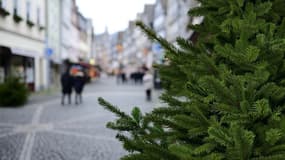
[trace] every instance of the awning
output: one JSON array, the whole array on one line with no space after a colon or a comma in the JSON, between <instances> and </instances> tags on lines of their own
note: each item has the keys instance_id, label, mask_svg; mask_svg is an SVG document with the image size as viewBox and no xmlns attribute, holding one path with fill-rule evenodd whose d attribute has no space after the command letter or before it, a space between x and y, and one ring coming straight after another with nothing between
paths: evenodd
<instances>
[{"instance_id":1,"label":"awning","mask_svg":"<svg viewBox=\"0 0 285 160\"><path fill-rule=\"evenodd\" d=\"M28 57L33 57L31 58L40 57L40 54L37 52L29 50L22 49L13 47L11 47L11 50L12 54L17 55Z\"/></svg>"}]
</instances>

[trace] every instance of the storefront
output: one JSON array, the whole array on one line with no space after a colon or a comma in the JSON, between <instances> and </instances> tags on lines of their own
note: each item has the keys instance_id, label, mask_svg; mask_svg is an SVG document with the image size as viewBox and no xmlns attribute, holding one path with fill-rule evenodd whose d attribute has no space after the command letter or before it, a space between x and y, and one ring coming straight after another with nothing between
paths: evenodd
<instances>
[{"instance_id":1,"label":"storefront","mask_svg":"<svg viewBox=\"0 0 285 160\"><path fill-rule=\"evenodd\" d=\"M61 72L60 68L61 70L60 66L61 67L59 62L55 61L50 61L50 68L49 73L50 71L49 76L49 82L51 86L56 87L60 86L60 78Z\"/></svg>"},{"instance_id":2,"label":"storefront","mask_svg":"<svg viewBox=\"0 0 285 160\"><path fill-rule=\"evenodd\" d=\"M29 54L24 54L26 53L22 50L17 49L13 48L11 49L6 47L0 46L0 79L2 83L6 77L10 76L14 76L18 77L25 83L26 83L30 90L33 91L35 90L35 62L34 57L32 57L29 52Z\"/></svg>"},{"instance_id":3,"label":"storefront","mask_svg":"<svg viewBox=\"0 0 285 160\"><path fill-rule=\"evenodd\" d=\"M12 48L11 51L12 51L11 62L11 74L21 78L28 86L31 91L35 91L35 58L32 56L36 54L34 54L30 51L20 49L16 48Z\"/></svg>"},{"instance_id":4,"label":"storefront","mask_svg":"<svg viewBox=\"0 0 285 160\"><path fill-rule=\"evenodd\" d=\"M30 90L33 91L35 90L35 76L34 71L35 73L34 66L34 58L22 56L16 55L12 55L11 60L11 75L21 78L22 81L26 83Z\"/></svg>"}]
</instances>

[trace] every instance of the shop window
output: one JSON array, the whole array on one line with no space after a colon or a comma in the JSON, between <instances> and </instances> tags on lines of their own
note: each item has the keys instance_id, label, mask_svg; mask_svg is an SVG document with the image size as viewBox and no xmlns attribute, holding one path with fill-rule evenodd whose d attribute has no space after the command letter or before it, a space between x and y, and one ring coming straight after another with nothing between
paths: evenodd
<instances>
[{"instance_id":1,"label":"shop window","mask_svg":"<svg viewBox=\"0 0 285 160\"><path fill-rule=\"evenodd\" d=\"M26 71L25 75L26 79L25 80L27 84L33 84L34 82L34 62L33 58L26 58Z\"/></svg>"},{"instance_id":2,"label":"shop window","mask_svg":"<svg viewBox=\"0 0 285 160\"><path fill-rule=\"evenodd\" d=\"M24 79L25 75L24 70L23 57L19 56L13 56L11 60L11 71L12 75L20 78L24 81L25 77Z\"/></svg>"}]
</instances>

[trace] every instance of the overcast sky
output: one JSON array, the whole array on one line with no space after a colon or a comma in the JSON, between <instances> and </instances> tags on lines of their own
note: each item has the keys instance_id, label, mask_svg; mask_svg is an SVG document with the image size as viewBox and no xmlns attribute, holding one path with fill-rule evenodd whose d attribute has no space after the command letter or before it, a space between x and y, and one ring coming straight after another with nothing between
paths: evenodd
<instances>
[{"instance_id":1,"label":"overcast sky","mask_svg":"<svg viewBox=\"0 0 285 160\"><path fill-rule=\"evenodd\" d=\"M133 20L136 18L136 14L143 11L144 4L151 4L155 3L155 0L77 0L77 4L81 13L85 16L85 17L90 18L93 20L94 30L96 34L101 33L105 31L105 27L108 27L109 32L112 33L122 30L126 28L127 28L129 20Z\"/></svg>"}]
</instances>

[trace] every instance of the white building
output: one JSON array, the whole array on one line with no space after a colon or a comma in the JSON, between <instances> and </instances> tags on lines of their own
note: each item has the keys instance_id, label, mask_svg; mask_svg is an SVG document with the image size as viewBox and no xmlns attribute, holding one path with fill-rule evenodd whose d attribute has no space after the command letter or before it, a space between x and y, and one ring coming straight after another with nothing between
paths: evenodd
<instances>
[{"instance_id":1,"label":"white building","mask_svg":"<svg viewBox=\"0 0 285 160\"><path fill-rule=\"evenodd\" d=\"M166 22L167 18L166 20L167 16L167 1L169 0L156 0L154 12L154 29L158 35L164 38L165 36L166 38L166 28L167 24Z\"/></svg>"},{"instance_id":2,"label":"white building","mask_svg":"<svg viewBox=\"0 0 285 160\"><path fill-rule=\"evenodd\" d=\"M25 1L19 0L1 0L0 13L0 77L8 76L10 74L16 75L21 77L29 86L31 90L38 90L42 88L46 88L48 84L47 71L47 62L44 51L45 47L45 0L29 0Z\"/></svg>"},{"instance_id":3,"label":"white building","mask_svg":"<svg viewBox=\"0 0 285 160\"><path fill-rule=\"evenodd\" d=\"M123 53L123 64L131 66L136 67L135 65L137 60L136 57L136 52L135 45L133 45L134 41L135 43L134 32L136 28L135 23L134 21L130 21L128 27L125 31L124 35L123 48L124 48Z\"/></svg>"},{"instance_id":4,"label":"white building","mask_svg":"<svg viewBox=\"0 0 285 160\"><path fill-rule=\"evenodd\" d=\"M91 58L92 37L93 33L93 29L92 22L91 20L86 18L78 11L77 12L77 21L78 37L79 42L78 44L74 44L74 46L79 46L79 58L82 60L86 60Z\"/></svg>"},{"instance_id":5,"label":"white building","mask_svg":"<svg viewBox=\"0 0 285 160\"><path fill-rule=\"evenodd\" d=\"M61 36L62 41L61 58L64 60L68 59L70 61L76 63L80 61L81 60L86 60L90 58L91 56L92 49L93 33L93 29L92 22L91 20L84 17L79 11L75 0L62 0L61 3L62 11L62 15L61 17L62 21Z\"/></svg>"},{"instance_id":6,"label":"white building","mask_svg":"<svg viewBox=\"0 0 285 160\"><path fill-rule=\"evenodd\" d=\"M46 3L46 52L49 59L49 84L52 85L59 85L60 67L61 61L61 7L62 9L61 4L59 0L47 0Z\"/></svg>"},{"instance_id":7,"label":"white building","mask_svg":"<svg viewBox=\"0 0 285 160\"><path fill-rule=\"evenodd\" d=\"M67 59L73 62L78 62L80 54L79 49L78 42L79 44L79 33L77 27L77 11L76 7L75 0L61 0L61 12L62 10L61 17L61 23L62 21L61 28L61 59L65 60L66 59Z\"/></svg>"},{"instance_id":8,"label":"white building","mask_svg":"<svg viewBox=\"0 0 285 160\"><path fill-rule=\"evenodd\" d=\"M92 48L93 50L94 33L94 29L92 24L92 20L91 19L87 19L87 31L86 29L87 37L87 44L88 48L87 57L85 58L90 59L92 58L93 60L94 58L95 57Z\"/></svg>"},{"instance_id":9,"label":"white building","mask_svg":"<svg viewBox=\"0 0 285 160\"><path fill-rule=\"evenodd\" d=\"M158 35L164 38L166 38L167 32L167 4L168 0L156 0L154 12L154 30L157 34ZM163 63L164 57L164 52L160 44L156 42L152 44L152 51L154 55L154 61L159 64Z\"/></svg>"},{"instance_id":10,"label":"white building","mask_svg":"<svg viewBox=\"0 0 285 160\"><path fill-rule=\"evenodd\" d=\"M138 33L135 33L137 36L138 57L139 58L143 59L142 60L143 65L144 65L149 68L152 68L153 60L152 44L151 42L143 32L139 31L136 32ZM148 4L144 6L144 10L142 14L139 14L137 19L143 22L144 24L153 29L154 19L154 12L155 6L150 4Z\"/></svg>"},{"instance_id":11,"label":"white building","mask_svg":"<svg viewBox=\"0 0 285 160\"><path fill-rule=\"evenodd\" d=\"M103 70L107 72L111 72L110 64L111 62L111 51L111 40L110 33L109 35L107 28L104 33L95 35L93 39L94 39L93 43L93 47L95 55L95 64L101 66Z\"/></svg>"},{"instance_id":12,"label":"white building","mask_svg":"<svg viewBox=\"0 0 285 160\"><path fill-rule=\"evenodd\" d=\"M169 42L174 43L175 43L177 37L180 37L188 39L191 35L192 33L187 28L188 23L190 22L190 18L187 14L189 10L190 9L197 6L198 4L198 2L194 0L186 0L188 1L182 0L178 0L180 1L174 0L168 0L167 5L167 32L166 37Z\"/></svg>"},{"instance_id":13,"label":"white building","mask_svg":"<svg viewBox=\"0 0 285 160\"><path fill-rule=\"evenodd\" d=\"M168 0L167 8L168 6L167 13L167 33L166 37L169 42L174 43L176 39L179 35L179 30L180 30L178 21L180 17L181 6L179 1L175 0ZM184 16L187 14L185 13L183 16Z\"/></svg>"}]
</instances>

